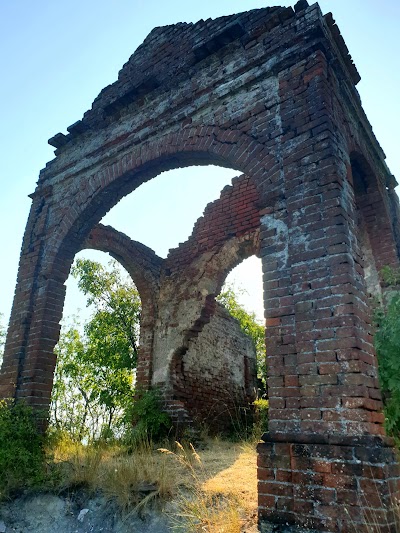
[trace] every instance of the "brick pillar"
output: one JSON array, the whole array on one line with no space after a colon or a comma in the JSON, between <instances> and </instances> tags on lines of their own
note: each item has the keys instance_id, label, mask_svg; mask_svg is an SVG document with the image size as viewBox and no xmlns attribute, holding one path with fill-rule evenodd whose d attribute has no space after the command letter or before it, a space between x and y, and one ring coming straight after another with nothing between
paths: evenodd
<instances>
[{"instance_id":1,"label":"brick pillar","mask_svg":"<svg viewBox=\"0 0 400 533\"><path fill-rule=\"evenodd\" d=\"M398 494L399 473L391 439L384 438L382 405L372 341L370 316L354 236L346 220L349 215L342 201L348 188L344 184L325 193L317 191L318 209L297 219L297 225L290 227L288 218L280 220L266 214L263 219L262 244L267 323L268 384L270 407L270 430L258 447L259 508L261 531L267 531L267 521L294 524L321 531L343 532L352 531L352 523L356 524L356 531L366 531L364 524L369 514L382 525L382 532L394 519L390 511L390 500Z\"/></svg>"},{"instance_id":2,"label":"brick pillar","mask_svg":"<svg viewBox=\"0 0 400 533\"><path fill-rule=\"evenodd\" d=\"M136 376L136 389L143 391L149 389L151 385L152 371L152 354L154 335L154 322L155 310L151 304L143 305L143 298L142 301L142 310L140 326L140 341L138 349L138 356Z\"/></svg>"},{"instance_id":3,"label":"brick pillar","mask_svg":"<svg viewBox=\"0 0 400 533\"><path fill-rule=\"evenodd\" d=\"M43 189L42 195L33 194L33 202L24 237L13 305L6 341L3 363L0 374L0 398L22 398L39 409L47 410L49 405L55 364L54 346L58 339L65 293L65 289L60 272L54 270L52 276L45 270L50 253L45 250L44 236L49 212L49 196L51 189ZM69 266L66 261L59 261L59 271L68 270Z\"/></svg>"},{"instance_id":4,"label":"brick pillar","mask_svg":"<svg viewBox=\"0 0 400 533\"><path fill-rule=\"evenodd\" d=\"M63 283L56 280L50 280L42 281L39 292L31 295L32 303L24 301L22 286L27 280L17 284L12 315L9 326L3 364L0 376L0 394L2 398L11 398L24 399L28 404L36 407L44 412L48 411L50 401L56 358L53 350L60 334L60 324L65 294L65 287Z\"/></svg>"},{"instance_id":5,"label":"brick pillar","mask_svg":"<svg viewBox=\"0 0 400 533\"><path fill-rule=\"evenodd\" d=\"M290 434L278 436L266 435L262 438L265 442L258 444L258 470L260 517L267 518L268 522L261 521L260 531L264 533L272 530L269 523L286 524L294 524L309 529L320 531L369 533L373 531L385 533L396 531L394 524L399 521L391 510L394 502L400 498L399 483L400 472L391 440L372 436L348 437L341 435L307 435Z\"/></svg>"},{"instance_id":6,"label":"brick pillar","mask_svg":"<svg viewBox=\"0 0 400 533\"><path fill-rule=\"evenodd\" d=\"M302 76L308 87L296 101L298 108L294 110L291 95L301 92L301 82L289 71L281 81L283 88L280 110L283 134L279 141L280 168L268 179L277 183L276 192L269 190L270 197L279 199L264 210L261 220L261 254L263 262L270 413L269 432L258 447L259 513L261 531L269 531L269 522L294 525L329 532L365 531L366 516L372 513L384 532L394 519L388 507L392 496L397 496L399 475L392 441L384 436L381 396L372 339L371 312L367 299L362 260L359 244L354 190L347 174L348 156L343 155L342 139L332 121L325 58L317 52ZM292 131L301 132L306 143L288 142L294 135Z\"/></svg>"}]
</instances>

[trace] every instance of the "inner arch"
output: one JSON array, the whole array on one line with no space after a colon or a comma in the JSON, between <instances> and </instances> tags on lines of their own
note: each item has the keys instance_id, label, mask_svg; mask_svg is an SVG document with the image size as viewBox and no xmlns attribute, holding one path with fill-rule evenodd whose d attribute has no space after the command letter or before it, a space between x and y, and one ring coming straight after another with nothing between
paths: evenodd
<instances>
[{"instance_id":1,"label":"inner arch","mask_svg":"<svg viewBox=\"0 0 400 533\"><path fill-rule=\"evenodd\" d=\"M213 165L191 166L162 172L153 179L144 183L131 194L127 195L114 207L107 214L101 222L106 225L110 225L151 248L161 257L166 257L170 249L187 240L192 231L194 224L201 215L206 205L218 198L223 187L230 184L233 177L237 175L237 171Z\"/></svg>"}]
</instances>

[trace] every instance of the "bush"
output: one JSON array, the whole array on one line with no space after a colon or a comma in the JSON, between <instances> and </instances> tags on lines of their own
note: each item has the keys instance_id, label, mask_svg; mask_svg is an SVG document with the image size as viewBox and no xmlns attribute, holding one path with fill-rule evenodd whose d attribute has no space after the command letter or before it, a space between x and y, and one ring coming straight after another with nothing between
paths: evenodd
<instances>
[{"instance_id":1,"label":"bush","mask_svg":"<svg viewBox=\"0 0 400 533\"><path fill-rule=\"evenodd\" d=\"M385 414L385 423L388 434L398 439L400 438L400 319L400 295L393 296L387 308L386 313L379 316L379 327L375 336L375 344L379 366L379 374L382 390L384 396Z\"/></svg>"},{"instance_id":2,"label":"bush","mask_svg":"<svg viewBox=\"0 0 400 533\"><path fill-rule=\"evenodd\" d=\"M128 436L128 440L135 442L139 442L149 440L159 441L167 435L171 428L171 420L168 414L162 411L162 403L160 390L152 389L139 394L137 399L133 403L131 408L130 415L133 426L132 430Z\"/></svg>"},{"instance_id":3,"label":"bush","mask_svg":"<svg viewBox=\"0 0 400 533\"><path fill-rule=\"evenodd\" d=\"M254 427L253 434L259 438L263 435L262 434L268 431L268 417L269 401L266 399L260 398L253 401L254 409Z\"/></svg>"},{"instance_id":4,"label":"bush","mask_svg":"<svg viewBox=\"0 0 400 533\"><path fill-rule=\"evenodd\" d=\"M3 400L0 404L0 499L5 498L18 489L35 486L43 482L45 475L45 464L44 437L39 433L37 422L31 408L20 402L16 403Z\"/></svg>"}]
</instances>

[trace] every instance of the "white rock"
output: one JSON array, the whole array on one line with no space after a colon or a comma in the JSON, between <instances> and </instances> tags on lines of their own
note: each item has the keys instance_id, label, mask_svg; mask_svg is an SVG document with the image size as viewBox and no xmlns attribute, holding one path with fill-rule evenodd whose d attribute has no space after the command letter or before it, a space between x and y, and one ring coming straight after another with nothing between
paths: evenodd
<instances>
[{"instance_id":1,"label":"white rock","mask_svg":"<svg viewBox=\"0 0 400 533\"><path fill-rule=\"evenodd\" d=\"M87 509L82 509L79 513L78 517L78 521L83 522L86 515L89 511L89 509L85 508Z\"/></svg>"},{"instance_id":2,"label":"white rock","mask_svg":"<svg viewBox=\"0 0 400 533\"><path fill-rule=\"evenodd\" d=\"M5 533L6 531L6 526L4 522L2 521L0 521L0 533Z\"/></svg>"}]
</instances>

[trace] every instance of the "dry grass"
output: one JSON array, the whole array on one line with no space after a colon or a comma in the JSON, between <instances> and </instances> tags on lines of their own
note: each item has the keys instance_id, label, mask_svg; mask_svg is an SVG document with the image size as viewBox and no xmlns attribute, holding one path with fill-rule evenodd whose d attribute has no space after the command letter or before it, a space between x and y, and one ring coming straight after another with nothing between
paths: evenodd
<instances>
[{"instance_id":1,"label":"dry grass","mask_svg":"<svg viewBox=\"0 0 400 533\"><path fill-rule=\"evenodd\" d=\"M53 450L54 463L58 469L59 479L58 486L59 490L83 488L90 493L100 492L112 501L116 502L122 513L127 513L143 505L143 501L147 502L153 499L167 499L172 495L176 484L176 468L167 464L166 458L153 449L149 443L143 443L130 453L119 446L86 446L62 440Z\"/></svg>"},{"instance_id":2,"label":"dry grass","mask_svg":"<svg viewBox=\"0 0 400 533\"><path fill-rule=\"evenodd\" d=\"M215 493L230 494L236 497L244 507L248 513L255 513L257 508L257 478L256 455L255 447L249 445L243 446L237 444L232 446L232 449L221 451L220 456L225 457L229 459L222 470L217 471L218 464L223 467L223 461L215 463L218 459L218 455L215 456L211 453L202 455L203 462L206 466L206 470L211 474L214 470L214 475L210 476L204 484L204 489L209 492ZM211 452L215 448L211 448Z\"/></svg>"},{"instance_id":3,"label":"dry grass","mask_svg":"<svg viewBox=\"0 0 400 533\"><path fill-rule=\"evenodd\" d=\"M185 447L178 443L174 446L165 447L161 452L146 442L130 453L118 446L84 446L63 440L52 451L59 475L58 490L82 488L92 493L100 492L111 501L115 502L124 515L137 511L153 502L170 502L168 507L174 509L174 530L187 532L234 533L254 531L257 502L256 459L255 446L248 446L216 440L208 441L204 450L199 453L191 446Z\"/></svg>"},{"instance_id":4,"label":"dry grass","mask_svg":"<svg viewBox=\"0 0 400 533\"><path fill-rule=\"evenodd\" d=\"M181 486L176 499L177 509L174 522L174 530L179 531L222 533L238 533L251 530L256 531L255 526L257 503L256 459L255 450L248 446L244 448L238 444L216 441L212 441L207 448L200 456L193 447L186 449L179 445L174 453L167 450L161 450L186 470L186 483Z\"/></svg>"},{"instance_id":5,"label":"dry grass","mask_svg":"<svg viewBox=\"0 0 400 533\"><path fill-rule=\"evenodd\" d=\"M99 472L98 489L112 501L116 502L121 510L125 513L133 510L137 510L155 500L166 500L174 494L176 483L176 469L171 468L168 464L166 458L157 454L149 447L143 447L128 455L117 456L103 463Z\"/></svg>"},{"instance_id":6,"label":"dry grass","mask_svg":"<svg viewBox=\"0 0 400 533\"><path fill-rule=\"evenodd\" d=\"M62 441L58 442L52 451L53 455L53 460L58 473L60 489L71 488L84 488L95 492L100 464L105 460L107 456L111 456L111 450L106 452L103 448L91 446L87 447L77 443L72 442L67 439L63 439Z\"/></svg>"}]
</instances>

